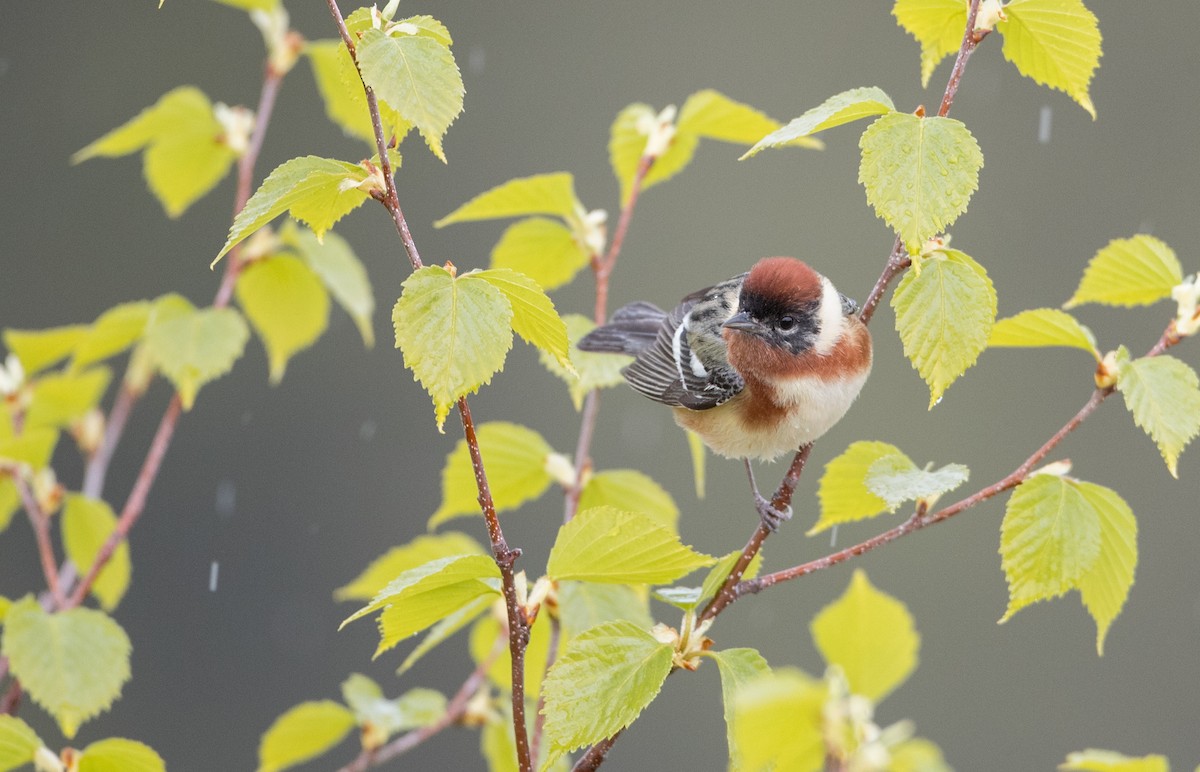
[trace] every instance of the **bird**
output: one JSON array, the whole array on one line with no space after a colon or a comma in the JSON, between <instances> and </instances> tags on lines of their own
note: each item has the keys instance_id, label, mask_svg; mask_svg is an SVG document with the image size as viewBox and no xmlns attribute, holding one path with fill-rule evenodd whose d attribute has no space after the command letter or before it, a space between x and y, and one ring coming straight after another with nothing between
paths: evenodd
<instances>
[{"instance_id":1,"label":"bird","mask_svg":"<svg viewBox=\"0 0 1200 772\"><path fill-rule=\"evenodd\" d=\"M750 459L771 460L797 450L824 435L844 416L864 386L872 365L872 340L853 300L840 293L828 279L801 260L790 257L766 257L755 263L747 272L688 295L669 313L649 302L635 301L616 310L609 321L584 335L577 344L582 351L620 353L636 357L622 372L626 382L645 397L673 408L676 424L697 434L710 449L721 456L743 459L762 523L773 531L791 515L790 506L778 511L757 489Z\"/></svg>"}]
</instances>

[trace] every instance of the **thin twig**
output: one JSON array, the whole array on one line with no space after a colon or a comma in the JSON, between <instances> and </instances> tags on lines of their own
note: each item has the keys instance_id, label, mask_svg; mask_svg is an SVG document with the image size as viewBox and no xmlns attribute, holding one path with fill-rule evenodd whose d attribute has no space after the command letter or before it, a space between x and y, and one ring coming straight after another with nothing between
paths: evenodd
<instances>
[{"instance_id":1,"label":"thin twig","mask_svg":"<svg viewBox=\"0 0 1200 772\"><path fill-rule=\"evenodd\" d=\"M536 761L540 756L540 746L544 728L545 718L543 711L545 703L545 692L543 689L539 694L534 722L534 727L530 743L530 750L531 758ZM550 636L544 672L548 672L556 661L561 640L561 623L557 615L549 615L548 621L551 626L550 631Z\"/></svg>"},{"instance_id":2,"label":"thin twig","mask_svg":"<svg viewBox=\"0 0 1200 772\"><path fill-rule=\"evenodd\" d=\"M622 735L624 728L605 739L591 746L585 755L580 758L572 768L572 772L594 772L604 761L608 753L617 740Z\"/></svg>"},{"instance_id":3,"label":"thin twig","mask_svg":"<svg viewBox=\"0 0 1200 772\"><path fill-rule=\"evenodd\" d=\"M57 560L54 555L49 526L49 519L37 500L27 480L20 474L14 471L11 476L15 483L21 500L35 534L40 561L46 582L55 606L61 608L64 604L64 596L60 585Z\"/></svg>"},{"instance_id":4,"label":"thin twig","mask_svg":"<svg viewBox=\"0 0 1200 772\"><path fill-rule=\"evenodd\" d=\"M22 687L18 679L13 678L8 689L0 700L0 715L15 715L20 705L22 693Z\"/></svg>"},{"instance_id":5,"label":"thin twig","mask_svg":"<svg viewBox=\"0 0 1200 772\"><path fill-rule=\"evenodd\" d=\"M85 471L81 492L86 496L96 499L102 498L109 464L126 426L133 407L140 395L122 382L105 423L105 430L101 442L89 459Z\"/></svg>"}]
</instances>

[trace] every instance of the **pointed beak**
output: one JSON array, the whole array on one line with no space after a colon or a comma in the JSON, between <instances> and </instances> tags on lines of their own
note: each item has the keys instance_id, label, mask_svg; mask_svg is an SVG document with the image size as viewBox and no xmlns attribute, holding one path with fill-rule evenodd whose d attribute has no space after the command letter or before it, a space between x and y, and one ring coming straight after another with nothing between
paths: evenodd
<instances>
[{"instance_id":1,"label":"pointed beak","mask_svg":"<svg viewBox=\"0 0 1200 772\"><path fill-rule=\"evenodd\" d=\"M722 324L723 328L737 330L751 334L760 335L764 332L761 324L753 319L748 313L744 311L737 312Z\"/></svg>"}]
</instances>

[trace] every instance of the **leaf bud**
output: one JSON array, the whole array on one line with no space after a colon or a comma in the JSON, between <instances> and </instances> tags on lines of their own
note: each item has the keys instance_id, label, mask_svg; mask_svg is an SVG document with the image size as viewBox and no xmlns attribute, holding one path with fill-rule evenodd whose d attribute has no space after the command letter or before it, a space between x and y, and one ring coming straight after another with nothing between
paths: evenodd
<instances>
[{"instance_id":1,"label":"leaf bud","mask_svg":"<svg viewBox=\"0 0 1200 772\"><path fill-rule=\"evenodd\" d=\"M983 0L979 6L973 31L977 34L991 32L999 21L1006 21L1007 17L1004 12L1002 3L998 0Z\"/></svg>"},{"instance_id":2,"label":"leaf bud","mask_svg":"<svg viewBox=\"0 0 1200 772\"><path fill-rule=\"evenodd\" d=\"M59 483L52 468L46 467L34 474L31 481L35 500L45 516L49 517L56 513L61 506L64 497L65 489L63 485Z\"/></svg>"},{"instance_id":3,"label":"leaf bud","mask_svg":"<svg viewBox=\"0 0 1200 772\"><path fill-rule=\"evenodd\" d=\"M79 755L73 748L65 748L63 754L65 759L61 759L51 750L45 746L40 746L35 753L33 761L36 772L64 772L69 768L63 763L66 759L72 770L76 769Z\"/></svg>"},{"instance_id":4,"label":"leaf bud","mask_svg":"<svg viewBox=\"0 0 1200 772\"><path fill-rule=\"evenodd\" d=\"M477 727L503 720L499 713L495 708L489 689L485 685L469 700L460 719L462 725L470 727Z\"/></svg>"},{"instance_id":5,"label":"leaf bud","mask_svg":"<svg viewBox=\"0 0 1200 772\"><path fill-rule=\"evenodd\" d=\"M1200 274L1194 274L1172 289L1172 297L1178 304L1177 316L1175 320L1175 332L1181 337L1188 337L1196 334L1200 327Z\"/></svg>"},{"instance_id":6,"label":"leaf bud","mask_svg":"<svg viewBox=\"0 0 1200 772\"><path fill-rule=\"evenodd\" d=\"M105 430L105 416L99 409L93 408L82 417L71 424L70 430L80 450L89 457L94 454L102 442Z\"/></svg>"},{"instance_id":7,"label":"leaf bud","mask_svg":"<svg viewBox=\"0 0 1200 772\"><path fill-rule=\"evenodd\" d=\"M544 471L557 483L564 488L570 489L576 485L576 476L574 466L569 457L556 452L552 452L546 455L543 465Z\"/></svg>"},{"instance_id":8,"label":"leaf bud","mask_svg":"<svg viewBox=\"0 0 1200 772\"><path fill-rule=\"evenodd\" d=\"M652 117L647 116L639 120L637 128L639 132L647 137L646 145L642 153L643 157L657 158L666 153L672 143L676 129L674 122L677 111L675 105L669 105L656 116Z\"/></svg>"},{"instance_id":9,"label":"leaf bud","mask_svg":"<svg viewBox=\"0 0 1200 772\"><path fill-rule=\"evenodd\" d=\"M218 101L213 107L214 117L223 129L219 141L228 147L239 157L245 154L249 147L250 137L253 132L255 121L255 116L253 110L240 106L231 107Z\"/></svg>"},{"instance_id":10,"label":"leaf bud","mask_svg":"<svg viewBox=\"0 0 1200 772\"><path fill-rule=\"evenodd\" d=\"M1117 359L1117 353L1115 350L1107 352L1097 367L1095 375L1095 382L1098 389L1108 389L1116 387L1119 367Z\"/></svg>"}]
</instances>

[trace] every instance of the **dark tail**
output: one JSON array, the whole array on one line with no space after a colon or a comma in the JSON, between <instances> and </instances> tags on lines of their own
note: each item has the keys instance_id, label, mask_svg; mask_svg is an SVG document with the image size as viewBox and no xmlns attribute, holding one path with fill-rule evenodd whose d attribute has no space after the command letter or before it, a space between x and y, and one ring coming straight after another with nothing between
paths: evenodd
<instances>
[{"instance_id":1,"label":"dark tail","mask_svg":"<svg viewBox=\"0 0 1200 772\"><path fill-rule=\"evenodd\" d=\"M635 356L647 348L653 345L660 329L667 319L667 313L651 303L645 302L635 302L622 307L615 312L609 322L591 331L578 342L578 346L581 350L595 352L622 353Z\"/></svg>"}]
</instances>

